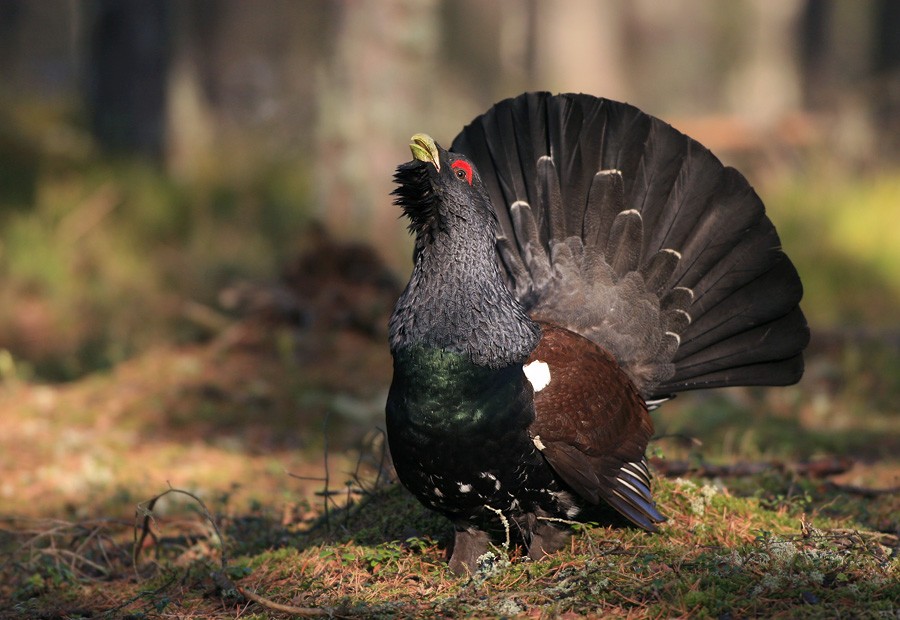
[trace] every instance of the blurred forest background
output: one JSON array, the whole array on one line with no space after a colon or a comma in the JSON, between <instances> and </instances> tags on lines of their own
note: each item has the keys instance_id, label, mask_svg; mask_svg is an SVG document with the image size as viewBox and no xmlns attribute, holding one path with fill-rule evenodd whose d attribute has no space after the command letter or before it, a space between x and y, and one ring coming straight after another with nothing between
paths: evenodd
<instances>
[{"instance_id":1,"label":"blurred forest background","mask_svg":"<svg viewBox=\"0 0 900 620\"><path fill-rule=\"evenodd\" d=\"M804 308L813 332L805 377L798 386L774 390L740 388L680 396L654 414L658 436L649 448L671 528L651 543L639 533L621 533L649 558L647 544L678 568L669 587L629 577L607 593L629 618L634 601L674 600L651 617L694 616L702 594L710 617L764 616L769 599L745 595L761 575L740 568L716 585L735 545L766 552L768 531L791 532L811 513L821 528L863 530L896 557L900 518L900 18L895 0L0 0L0 617L77 617L86 609L123 609L143 596L150 616L176 599L209 618L216 600L208 577L218 544L201 518L180 522L187 543L157 541L175 566L202 567L193 578L145 586L130 566L134 506L174 485L205 499L226 532L232 557L246 555L233 579L250 574L263 591L280 584L286 599L306 590L330 605L330 583L356 583L346 596L393 602L411 557L438 571L443 523L434 525L405 494L368 507L372 526L356 525L343 540L302 538L334 496L314 492L337 487L356 498L366 474L382 481L379 426L392 368L385 335L388 315L411 267L411 242L390 197L394 166L409 159L408 137L425 131L447 146L460 128L496 101L529 90L582 92L630 102L693 136L746 175L761 196L805 284ZM814 566L818 580L802 598L788 587L781 600L788 617L813 599L838 601L819 617L860 614L860 607L885 596L879 572L851 572L842 554L834 566ZM719 505L699 527L678 475L719 476L708 464L759 464L716 488L750 500ZM412 610L432 600L431 573L407 592ZM419 553L385 540L405 540L415 522ZM169 496L156 511L191 512ZM627 550L621 575L638 575ZM645 559L645 577L664 565ZM724 554L706 562L701 554L721 548ZM696 533L726 531L701 543ZM595 557L591 538L577 539ZM3 598L18 601L7 616ZM551 587L540 601L560 598Z\"/></svg>"},{"instance_id":2,"label":"blurred forest background","mask_svg":"<svg viewBox=\"0 0 900 620\"><path fill-rule=\"evenodd\" d=\"M499 99L528 90L579 91L629 101L694 136L747 175L767 201L809 288L805 309L816 325L896 326L900 283L897 171L900 143L900 6L891 0L765 2L533 0L440 0L279 1L3 0L0 10L0 346L21 373L48 381L72 379L131 357L158 342L208 337L241 298L236 285L275 280L308 245L314 221L338 239L371 243L401 280L409 266L409 243L389 197L393 166L408 158L406 138L425 130L446 144L465 123Z\"/></svg>"},{"instance_id":3,"label":"blurred forest background","mask_svg":"<svg viewBox=\"0 0 900 620\"><path fill-rule=\"evenodd\" d=\"M841 406L802 395L809 419L791 423L809 429L831 414L846 428L877 418L875 445L896 440L900 301L900 4L891 0L677 1L422 0L292 1L191 0L2 0L0 10L0 374L4 387L3 415L9 422L4 467L20 468L28 437L55 446L31 455L36 469L8 478L3 496L17 506L46 482L54 492L93 489L121 469L120 455L85 430L86 449L59 446L51 429L136 428L204 446L224 437L246 451L250 425L265 439L257 450L318 444L322 416L331 414L364 430L379 423L390 370L385 339L386 317L410 267L410 241L389 196L393 168L409 158L407 137L425 130L447 145L462 126L499 99L528 90L579 91L631 102L692 135L746 174L762 196L807 287L804 307L815 331L807 390L866 395ZM187 362L181 356L197 353L214 356Z\"/></svg>"}]
</instances>

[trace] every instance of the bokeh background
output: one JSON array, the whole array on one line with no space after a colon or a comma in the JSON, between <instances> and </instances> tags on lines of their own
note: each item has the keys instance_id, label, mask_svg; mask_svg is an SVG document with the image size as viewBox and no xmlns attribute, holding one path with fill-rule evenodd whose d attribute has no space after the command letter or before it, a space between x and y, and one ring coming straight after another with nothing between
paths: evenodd
<instances>
[{"instance_id":1,"label":"bokeh background","mask_svg":"<svg viewBox=\"0 0 900 620\"><path fill-rule=\"evenodd\" d=\"M447 145L462 126L497 100L531 89L584 92L631 102L698 139L747 175L762 196L806 285L804 308L814 329L808 374L799 388L776 393L746 390L677 401L658 427L694 433L707 420L730 455L847 453L872 460L897 452L900 367L900 4L892 0L735 0L619 0L302 0L3 0L0 4L0 373L5 450L2 500L15 512L84 512L88 495L103 505L123 505L169 478L203 487L233 483L247 458L274 457L266 467L277 472L306 448L320 449L323 418L330 418L348 446L378 425L390 371L385 338L386 315L410 267L410 241L389 196L393 168L408 158L407 137L423 130ZM215 462L218 478L180 466ZM138 452L145 466L129 474ZM282 477L273 487L294 492Z\"/></svg>"},{"instance_id":2,"label":"bokeh background","mask_svg":"<svg viewBox=\"0 0 900 620\"><path fill-rule=\"evenodd\" d=\"M274 617L236 597L232 581L296 605L349 605L358 617L485 616L587 612L606 617L830 617L896 614L900 495L900 1L879 0L0 0L0 618L165 617ZM496 101L529 90L584 92L630 102L698 139L745 174L761 196L806 287L802 305L813 330L802 382L780 389L740 388L681 395L653 413L657 433L649 447L661 508L671 519L661 535L597 528L576 535L571 549L537 566L521 562L470 585L449 578L442 560L450 529L393 484L380 430L391 372L387 318L411 268L411 242L390 197L394 167L409 158L408 138L426 131L446 146L466 123ZM137 549L134 525L153 511Z\"/></svg>"}]
</instances>

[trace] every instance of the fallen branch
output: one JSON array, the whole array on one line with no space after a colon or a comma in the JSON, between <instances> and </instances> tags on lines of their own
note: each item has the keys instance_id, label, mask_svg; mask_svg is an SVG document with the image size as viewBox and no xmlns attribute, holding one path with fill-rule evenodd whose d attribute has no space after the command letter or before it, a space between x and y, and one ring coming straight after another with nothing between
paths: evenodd
<instances>
[{"instance_id":1,"label":"fallen branch","mask_svg":"<svg viewBox=\"0 0 900 620\"><path fill-rule=\"evenodd\" d=\"M845 493L857 495L868 498L874 498L885 495L896 495L900 496L900 486L885 488L869 488L840 484L829 481L828 485L831 489Z\"/></svg>"},{"instance_id":2,"label":"fallen branch","mask_svg":"<svg viewBox=\"0 0 900 620\"><path fill-rule=\"evenodd\" d=\"M301 607L279 603L257 594L251 590L237 585L223 572L219 571L213 571L212 576L214 581L219 588L224 591L230 589L234 590L245 598L273 611L278 611L304 617L338 617L334 609L324 607L320 608L312 607Z\"/></svg>"},{"instance_id":3,"label":"fallen branch","mask_svg":"<svg viewBox=\"0 0 900 620\"><path fill-rule=\"evenodd\" d=\"M787 473L814 478L822 478L833 475L844 473L852 468L853 463L852 459L832 457L794 463L770 462L740 462L732 464L720 465L708 463L699 463L680 460L675 461L651 457L649 460L657 474L667 477L676 477L689 474L707 478L724 477L741 477L754 476L770 471Z\"/></svg>"}]
</instances>

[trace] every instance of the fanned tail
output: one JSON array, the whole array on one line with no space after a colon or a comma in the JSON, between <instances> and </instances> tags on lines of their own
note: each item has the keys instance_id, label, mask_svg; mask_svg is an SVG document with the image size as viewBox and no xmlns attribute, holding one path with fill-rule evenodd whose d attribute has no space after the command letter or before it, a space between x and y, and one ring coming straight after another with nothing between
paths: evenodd
<instances>
[{"instance_id":1,"label":"fanned tail","mask_svg":"<svg viewBox=\"0 0 900 620\"><path fill-rule=\"evenodd\" d=\"M498 252L511 288L534 317L561 325L589 338L613 354L649 402L682 390L733 385L782 385L797 382L803 371L802 352L810 336L800 307L801 283L758 196L739 172L725 166L703 146L668 125L630 105L584 95L528 94L501 102L466 126L450 148L473 159L490 193L500 225Z\"/></svg>"}]
</instances>

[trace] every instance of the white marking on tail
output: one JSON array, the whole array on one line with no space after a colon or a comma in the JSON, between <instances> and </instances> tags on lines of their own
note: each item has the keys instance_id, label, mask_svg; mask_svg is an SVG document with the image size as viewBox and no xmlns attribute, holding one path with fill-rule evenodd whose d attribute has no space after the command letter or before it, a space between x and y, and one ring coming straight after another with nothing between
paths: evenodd
<instances>
[{"instance_id":1,"label":"white marking on tail","mask_svg":"<svg viewBox=\"0 0 900 620\"><path fill-rule=\"evenodd\" d=\"M679 261L682 257L682 254L679 252L673 249L663 249L662 252L667 252L665 253L673 254Z\"/></svg>"},{"instance_id":2,"label":"white marking on tail","mask_svg":"<svg viewBox=\"0 0 900 620\"><path fill-rule=\"evenodd\" d=\"M676 340L678 344L679 347L681 343L681 337L677 334L673 332L669 331L665 331L666 335L670 335L674 337Z\"/></svg>"},{"instance_id":3,"label":"white marking on tail","mask_svg":"<svg viewBox=\"0 0 900 620\"><path fill-rule=\"evenodd\" d=\"M528 380L531 384L535 393L540 391L550 384L551 378L550 370L548 364L542 361L537 360L524 366L523 370Z\"/></svg>"},{"instance_id":4,"label":"white marking on tail","mask_svg":"<svg viewBox=\"0 0 900 620\"><path fill-rule=\"evenodd\" d=\"M693 290L689 288L685 287L676 287L672 290L682 290L687 291L688 294L690 298L691 302L693 302L695 296Z\"/></svg>"},{"instance_id":5,"label":"white marking on tail","mask_svg":"<svg viewBox=\"0 0 900 620\"><path fill-rule=\"evenodd\" d=\"M685 316L689 325L692 321L692 319L690 315L685 311L680 309L675 309L674 312L682 314Z\"/></svg>"}]
</instances>

